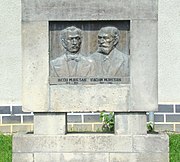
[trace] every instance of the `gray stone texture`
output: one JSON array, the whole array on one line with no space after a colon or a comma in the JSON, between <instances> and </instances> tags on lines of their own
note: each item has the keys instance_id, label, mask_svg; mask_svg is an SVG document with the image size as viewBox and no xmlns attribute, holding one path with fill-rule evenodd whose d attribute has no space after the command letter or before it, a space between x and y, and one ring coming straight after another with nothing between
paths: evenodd
<instances>
[{"instance_id":1,"label":"gray stone texture","mask_svg":"<svg viewBox=\"0 0 180 162\"><path fill-rule=\"evenodd\" d=\"M175 107L176 109L176 113L180 113L180 105L176 105Z\"/></svg>"},{"instance_id":2,"label":"gray stone texture","mask_svg":"<svg viewBox=\"0 0 180 162\"><path fill-rule=\"evenodd\" d=\"M62 135L66 133L66 113L35 113L34 116L34 134L47 135Z\"/></svg>"},{"instance_id":3,"label":"gray stone texture","mask_svg":"<svg viewBox=\"0 0 180 162\"><path fill-rule=\"evenodd\" d=\"M146 119L148 123L149 121L149 113L146 113Z\"/></svg>"},{"instance_id":4,"label":"gray stone texture","mask_svg":"<svg viewBox=\"0 0 180 162\"><path fill-rule=\"evenodd\" d=\"M101 122L100 119L100 115L95 115L91 114L93 115L84 115L84 122L87 123L97 122Z\"/></svg>"},{"instance_id":5,"label":"gray stone texture","mask_svg":"<svg viewBox=\"0 0 180 162\"><path fill-rule=\"evenodd\" d=\"M81 115L67 115L67 123L81 123L82 122L82 118Z\"/></svg>"},{"instance_id":6,"label":"gray stone texture","mask_svg":"<svg viewBox=\"0 0 180 162\"><path fill-rule=\"evenodd\" d=\"M30 153L34 152L35 153L39 152L54 153L66 153L70 152L77 153L86 153L84 152L93 153L104 153L108 152L119 153L133 153L131 152L138 153L168 153L168 136L164 134L152 135L136 135L132 136L126 135L101 134L78 134L56 135L27 135L29 134L23 135L18 134L13 136L13 147L14 153L19 152L26 153Z\"/></svg>"},{"instance_id":7,"label":"gray stone texture","mask_svg":"<svg viewBox=\"0 0 180 162\"><path fill-rule=\"evenodd\" d=\"M35 153L34 156L34 162L39 162L43 160L41 159L44 159L43 162L109 162L109 154L107 153L52 153L48 154L44 153Z\"/></svg>"},{"instance_id":8,"label":"gray stone texture","mask_svg":"<svg viewBox=\"0 0 180 162\"><path fill-rule=\"evenodd\" d=\"M2 119L2 124L10 124L21 123L21 116L3 116Z\"/></svg>"},{"instance_id":9,"label":"gray stone texture","mask_svg":"<svg viewBox=\"0 0 180 162\"><path fill-rule=\"evenodd\" d=\"M11 114L10 110L10 106L0 106L0 114Z\"/></svg>"},{"instance_id":10,"label":"gray stone texture","mask_svg":"<svg viewBox=\"0 0 180 162\"><path fill-rule=\"evenodd\" d=\"M111 154L107 153L37 153L33 154L35 155L26 153L22 154L16 153L13 156L13 162L40 162L43 158L43 162L145 162L143 161L150 162L168 162L168 154L156 153L153 154L151 153L109 153Z\"/></svg>"},{"instance_id":11,"label":"gray stone texture","mask_svg":"<svg viewBox=\"0 0 180 162\"><path fill-rule=\"evenodd\" d=\"M135 1L128 0L124 1L114 0L112 4L111 2L107 0L100 1L92 0L91 1L85 0L74 1L72 0L67 1L65 0L50 0L52 1L46 0L42 1L30 0L32 1L27 0L23 0L22 3L22 14L23 12L22 19L24 21L43 21L54 20L52 21L59 20L117 20L140 19L157 19L157 0L144 0L139 2L139 0L133 0Z\"/></svg>"},{"instance_id":12,"label":"gray stone texture","mask_svg":"<svg viewBox=\"0 0 180 162\"><path fill-rule=\"evenodd\" d=\"M155 124L155 131L174 131L174 125L172 124L168 124L164 123L166 124Z\"/></svg>"},{"instance_id":13,"label":"gray stone texture","mask_svg":"<svg viewBox=\"0 0 180 162\"><path fill-rule=\"evenodd\" d=\"M166 122L180 122L180 114L176 114L174 115L166 115Z\"/></svg>"},{"instance_id":14,"label":"gray stone texture","mask_svg":"<svg viewBox=\"0 0 180 162\"><path fill-rule=\"evenodd\" d=\"M110 162L169 162L168 157L169 159L169 155L166 153L130 153L132 154L128 153L110 153Z\"/></svg>"},{"instance_id":15,"label":"gray stone texture","mask_svg":"<svg viewBox=\"0 0 180 162\"><path fill-rule=\"evenodd\" d=\"M83 153L87 152L91 153L95 153L116 152L132 152L132 136L121 136L106 134L78 134L56 135L31 135L25 134L27 135L17 135L13 136L13 149L14 153L18 152L27 153L39 152L54 153L66 153L70 152L77 153Z\"/></svg>"},{"instance_id":16,"label":"gray stone texture","mask_svg":"<svg viewBox=\"0 0 180 162\"><path fill-rule=\"evenodd\" d=\"M180 132L180 124L176 124L175 126L175 130L178 132Z\"/></svg>"},{"instance_id":17,"label":"gray stone texture","mask_svg":"<svg viewBox=\"0 0 180 162\"><path fill-rule=\"evenodd\" d=\"M174 112L173 109L173 105L160 105L162 104L158 105L158 112L162 112L169 113Z\"/></svg>"},{"instance_id":18,"label":"gray stone texture","mask_svg":"<svg viewBox=\"0 0 180 162\"><path fill-rule=\"evenodd\" d=\"M12 158L12 162L34 162L33 154L31 153L32 154L28 153L14 153Z\"/></svg>"},{"instance_id":19,"label":"gray stone texture","mask_svg":"<svg viewBox=\"0 0 180 162\"><path fill-rule=\"evenodd\" d=\"M82 133L88 132L92 132L92 124L73 124L73 128L72 126L68 132L84 132Z\"/></svg>"},{"instance_id":20,"label":"gray stone texture","mask_svg":"<svg viewBox=\"0 0 180 162\"><path fill-rule=\"evenodd\" d=\"M12 131L13 133L22 132L32 132L33 131L33 127L30 125L13 125L12 127Z\"/></svg>"},{"instance_id":21,"label":"gray stone texture","mask_svg":"<svg viewBox=\"0 0 180 162\"><path fill-rule=\"evenodd\" d=\"M10 133L11 131L11 126L0 126L0 132L5 133Z\"/></svg>"},{"instance_id":22,"label":"gray stone texture","mask_svg":"<svg viewBox=\"0 0 180 162\"><path fill-rule=\"evenodd\" d=\"M23 123L33 123L33 115L29 116L31 115L25 115L27 116L23 116Z\"/></svg>"},{"instance_id":23,"label":"gray stone texture","mask_svg":"<svg viewBox=\"0 0 180 162\"><path fill-rule=\"evenodd\" d=\"M50 88L50 103L51 103L49 111L54 112L82 112L101 111L105 111L103 110L112 111L127 111L128 109L129 93L129 85L100 85L95 85L61 85L62 86L55 85L51 85Z\"/></svg>"},{"instance_id":24,"label":"gray stone texture","mask_svg":"<svg viewBox=\"0 0 180 162\"><path fill-rule=\"evenodd\" d=\"M22 106L12 106L12 114L30 114L32 112L23 112L22 110Z\"/></svg>"},{"instance_id":25,"label":"gray stone texture","mask_svg":"<svg viewBox=\"0 0 180 162\"><path fill-rule=\"evenodd\" d=\"M146 121L146 113L115 113L115 134L121 135L124 134L128 135L129 134L133 135L138 134L147 134Z\"/></svg>"},{"instance_id":26,"label":"gray stone texture","mask_svg":"<svg viewBox=\"0 0 180 162\"><path fill-rule=\"evenodd\" d=\"M164 122L164 115L163 114L159 115L161 114L155 114L154 117L154 121L157 122Z\"/></svg>"},{"instance_id":27,"label":"gray stone texture","mask_svg":"<svg viewBox=\"0 0 180 162\"><path fill-rule=\"evenodd\" d=\"M103 124L94 124L94 131L97 132L102 132L102 128Z\"/></svg>"},{"instance_id":28,"label":"gray stone texture","mask_svg":"<svg viewBox=\"0 0 180 162\"><path fill-rule=\"evenodd\" d=\"M159 152L168 153L169 151L169 147L168 149L169 144L169 140L168 135L164 134L156 135L153 135L149 134L145 136L141 135L135 135L133 139L133 152L152 152L150 153L154 152L158 153Z\"/></svg>"},{"instance_id":29,"label":"gray stone texture","mask_svg":"<svg viewBox=\"0 0 180 162\"><path fill-rule=\"evenodd\" d=\"M131 39L131 43L130 48L131 52L130 59L130 76L131 80L130 99L130 109L133 111L137 110L138 111L157 111L158 107L157 94L157 79L158 81L157 74L157 21L155 20L132 20L131 23L131 34L130 32Z\"/></svg>"},{"instance_id":30,"label":"gray stone texture","mask_svg":"<svg viewBox=\"0 0 180 162\"><path fill-rule=\"evenodd\" d=\"M28 112L38 111L37 112L47 111L49 106L48 91L49 66L48 43L48 22L44 21L45 22L23 22L22 25L22 41L23 73L23 95L22 93L23 99L22 97L23 103L23 111Z\"/></svg>"}]
</instances>

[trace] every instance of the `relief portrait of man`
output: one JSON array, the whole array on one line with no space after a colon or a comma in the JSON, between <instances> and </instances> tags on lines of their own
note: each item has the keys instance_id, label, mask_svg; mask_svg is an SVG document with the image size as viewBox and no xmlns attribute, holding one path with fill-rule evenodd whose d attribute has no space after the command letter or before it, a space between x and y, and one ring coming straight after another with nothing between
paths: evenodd
<instances>
[{"instance_id":1,"label":"relief portrait of man","mask_svg":"<svg viewBox=\"0 0 180 162\"><path fill-rule=\"evenodd\" d=\"M91 60L87 59L87 57L83 56L80 52L82 40L82 32L80 29L73 26L69 27L68 27L61 31L61 40L63 48L64 46L64 50L63 54L50 62L51 69L51 73L50 71L52 77L85 77L93 75L93 64Z\"/></svg>"},{"instance_id":2,"label":"relief portrait of man","mask_svg":"<svg viewBox=\"0 0 180 162\"><path fill-rule=\"evenodd\" d=\"M119 30L115 27L105 27L101 28L98 34L98 50L89 57L95 62L95 70L96 76L101 77L129 77L129 56L119 51L116 46L118 45L120 35L119 34Z\"/></svg>"}]
</instances>

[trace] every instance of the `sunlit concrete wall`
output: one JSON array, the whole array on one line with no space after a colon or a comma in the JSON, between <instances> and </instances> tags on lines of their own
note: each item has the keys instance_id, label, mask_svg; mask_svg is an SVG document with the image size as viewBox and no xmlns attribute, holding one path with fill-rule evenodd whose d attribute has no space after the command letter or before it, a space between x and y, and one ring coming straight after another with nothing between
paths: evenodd
<instances>
[{"instance_id":1,"label":"sunlit concrete wall","mask_svg":"<svg viewBox=\"0 0 180 162\"><path fill-rule=\"evenodd\" d=\"M0 105L16 104L20 104L21 102L21 92L22 79L21 61L22 63L21 56L21 0L14 0L16 1L8 0L0 0Z\"/></svg>"},{"instance_id":2,"label":"sunlit concrete wall","mask_svg":"<svg viewBox=\"0 0 180 162\"><path fill-rule=\"evenodd\" d=\"M158 58L159 63L158 67L159 73L158 78L159 76L159 103L180 103L180 0L159 0L159 23L158 27L159 29L158 34L159 34L158 38L159 42L158 47L159 49L158 54L159 60Z\"/></svg>"}]
</instances>

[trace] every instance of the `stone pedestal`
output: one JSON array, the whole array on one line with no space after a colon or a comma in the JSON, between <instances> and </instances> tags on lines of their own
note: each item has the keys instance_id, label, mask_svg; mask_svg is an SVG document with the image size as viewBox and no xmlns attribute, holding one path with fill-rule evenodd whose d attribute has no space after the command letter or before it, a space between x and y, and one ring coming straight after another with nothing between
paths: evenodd
<instances>
[{"instance_id":1,"label":"stone pedestal","mask_svg":"<svg viewBox=\"0 0 180 162\"><path fill-rule=\"evenodd\" d=\"M14 152L13 157L13 162L41 162L39 161L48 162L109 162L158 162L168 162L168 136L164 134L154 135L125 135L103 134L78 134L56 135L37 135L27 134L25 135L15 135L13 141L13 148Z\"/></svg>"},{"instance_id":2,"label":"stone pedestal","mask_svg":"<svg viewBox=\"0 0 180 162\"><path fill-rule=\"evenodd\" d=\"M148 162L168 162L168 154L169 150L168 145L169 145L168 136L165 134L158 134L154 135L150 134L147 134L146 127L146 113L115 113L115 130L114 134L86 134L80 133L74 134L72 133L66 134L66 113L35 113L34 127L35 131L34 134L18 134L14 135L13 140L13 162L37 162L41 161L46 162L103 162Z\"/></svg>"},{"instance_id":3,"label":"stone pedestal","mask_svg":"<svg viewBox=\"0 0 180 162\"><path fill-rule=\"evenodd\" d=\"M36 0L22 0L22 32L23 76L23 112L35 112L34 123L34 134L24 135L15 135L13 138L13 162L107 162L168 162L168 135L147 135L146 130L146 119L145 112L157 110L157 35L157 0L115 0L111 1L107 0L92 0L88 1L78 0L44 0L40 1ZM66 134L66 112L100 112L102 111L110 111L115 112L115 129L114 134ZM78 79L75 74L71 75L70 72L77 72L80 64L83 60L89 61L89 55L97 54L101 48L106 48L100 52L105 54L96 68L93 59L85 66L80 68L80 72L89 69L89 73L82 73ZM66 41L64 37L61 37L64 43L60 43L60 35L71 26L77 26L84 34L77 33L73 36L66 33L69 37ZM69 51L73 55L82 53L81 59L76 59L75 68L64 70L68 63L67 54ZM68 49L66 43L75 39L80 47ZM105 33L105 37L98 34L105 27L114 31ZM97 50L97 47L102 37L107 44L102 44ZM109 67L107 71L97 72L103 67ZM93 70L98 74L91 76L86 76ZM60 71L54 77L52 69ZM51 62L59 62L53 65L53 69ZM107 74L111 69L112 75ZM60 77L63 72L67 74ZM103 64L108 59L109 63ZM64 61L60 61L63 55ZM117 77L117 72L120 73Z\"/></svg>"}]
</instances>

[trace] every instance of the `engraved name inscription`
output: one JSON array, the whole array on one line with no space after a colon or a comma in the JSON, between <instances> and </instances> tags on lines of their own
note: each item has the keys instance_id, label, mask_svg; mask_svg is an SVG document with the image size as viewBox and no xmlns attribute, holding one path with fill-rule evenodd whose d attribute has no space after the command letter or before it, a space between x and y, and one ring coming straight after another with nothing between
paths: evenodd
<instances>
[{"instance_id":1,"label":"engraved name inscription","mask_svg":"<svg viewBox=\"0 0 180 162\"><path fill-rule=\"evenodd\" d=\"M118 84L116 83L121 84L119 83L124 84L128 84L129 82L129 77L117 78L94 78L96 77L89 78L76 78L72 77L71 79L71 77L67 78L60 78L54 77L50 79L51 83L52 84L56 84L54 85L59 84L99 84L97 83L102 84Z\"/></svg>"}]
</instances>

